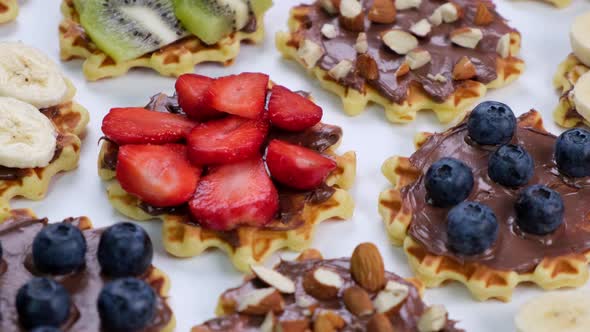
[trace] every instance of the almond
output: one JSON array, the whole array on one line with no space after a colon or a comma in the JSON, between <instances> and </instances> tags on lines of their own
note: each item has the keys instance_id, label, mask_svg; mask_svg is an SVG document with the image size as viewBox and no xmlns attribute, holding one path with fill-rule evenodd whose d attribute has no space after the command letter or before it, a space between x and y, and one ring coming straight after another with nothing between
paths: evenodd
<instances>
[{"instance_id":1,"label":"almond","mask_svg":"<svg viewBox=\"0 0 590 332\"><path fill-rule=\"evenodd\" d=\"M365 290L359 287L353 286L345 290L343 294L343 301L346 307L350 312L356 316L361 317L369 315L373 313L374 308L369 295Z\"/></svg>"},{"instance_id":2,"label":"almond","mask_svg":"<svg viewBox=\"0 0 590 332\"><path fill-rule=\"evenodd\" d=\"M366 53L368 50L368 42L366 33L362 32L358 34L355 45L354 47L357 53L362 54Z\"/></svg>"},{"instance_id":3,"label":"almond","mask_svg":"<svg viewBox=\"0 0 590 332\"><path fill-rule=\"evenodd\" d=\"M264 288L260 289L256 289L247 293L238 300L237 309L238 312L251 315L265 315L270 312L282 312L284 308L284 301L279 291L273 288Z\"/></svg>"},{"instance_id":4,"label":"almond","mask_svg":"<svg viewBox=\"0 0 590 332\"><path fill-rule=\"evenodd\" d=\"M444 306L438 305L433 305L424 311L419 319L417 327L418 327L419 332L432 332L441 331L447 323L447 318L448 314Z\"/></svg>"},{"instance_id":5,"label":"almond","mask_svg":"<svg viewBox=\"0 0 590 332\"><path fill-rule=\"evenodd\" d=\"M256 277L264 282L268 285L277 289L282 293L289 294L293 294L295 291L295 285L293 281L282 274L272 269L267 268L263 266L258 266L252 265L251 268L252 272L256 275Z\"/></svg>"},{"instance_id":6,"label":"almond","mask_svg":"<svg viewBox=\"0 0 590 332\"><path fill-rule=\"evenodd\" d=\"M310 321L306 318L299 318L297 319L280 320L277 325L276 323L277 329L276 327L276 332L302 332L309 331L310 325Z\"/></svg>"},{"instance_id":7,"label":"almond","mask_svg":"<svg viewBox=\"0 0 590 332\"><path fill-rule=\"evenodd\" d=\"M382 313L389 314L397 310L401 305L405 301L409 294L409 290L406 285L406 290L401 289L394 291L384 290L378 293L377 297L372 301L378 313Z\"/></svg>"},{"instance_id":8,"label":"almond","mask_svg":"<svg viewBox=\"0 0 590 332\"><path fill-rule=\"evenodd\" d=\"M324 50L319 45L312 41L308 39L304 39L299 48L297 52L298 56L307 68L310 69L314 67L324 54Z\"/></svg>"},{"instance_id":9,"label":"almond","mask_svg":"<svg viewBox=\"0 0 590 332\"><path fill-rule=\"evenodd\" d=\"M428 19L431 24L435 26L438 26L442 24L443 20L442 13L442 11L439 6L429 17Z\"/></svg>"},{"instance_id":10,"label":"almond","mask_svg":"<svg viewBox=\"0 0 590 332\"><path fill-rule=\"evenodd\" d=\"M321 32L324 37L328 39L332 39L338 36L338 31L336 27L332 24L324 24L321 29Z\"/></svg>"},{"instance_id":11,"label":"almond","mask_svg":"<svg viewBox=\"0 0 590 332\"><path fill-rule=\"evenodd\" d=\"M328 14L332 14L333 15L338 13L338 7L336 3L332 0L319 0L320 5Z\"/></svg>"},{"instance_id":12,"label":"almond","mask_svg":"<svg viewBox=\"0 0 590 332\"><path fill-rule=\"evenodd\" d=\"M510 33L505 33L498 41L498 42L496 50L499 55L503 58L508 58L510 55L510 48L511 38Z\"/></svg>"},{"instance_id":13,"label":"almond","mask_svg":"<svg viewBox=\"0 0 590 332\"><path fill-rule=\"evenodd\" d=\"M418 46L418 40L414 36L409 33L402 30L397 30L395 29L384 32L382 36L382 41L392 50L396 53L400 55L405 55L410 51Z\"/></svg>"},{"instance_id":14,"label":"almond","mask_svg":"<svg viewBox=\"0 0 590 332\"><path fill-rule=\"evenodd\" d=\"M379 313L377 314L376 314L368 321L367 326L367 332L394 332L394 329L388 317L383 314Z\"/></svg>"},{"instance_id":15,"label":"almond","mask_svg":"<svg viewBox=\"0 0 590 332\"><path fill-rule=\"evenodd\" d=\"M365 23L365 18L362 11L362 7L361 3L357 0L342 0L340 3L340 14L339 21L341 26L350 31L360 32L364 31Z\"/></svg>"},{"instance_id":16,"label":"almond","mask_svg":"<svg viewBox=\"0 0 590 332\"><path fill-rule=\"evenodd\" d=\"M419 37L424 37L428 35L431 31L432 26L428 20L426 19L422 19L413 25L410 29L411 32L415 35Z\"/></svg>"},{"instance_id":17,"label":"almond","mask_svg":"<svg viewBox=\"0 0 590 332\"><path fill-rule=\"evenodd\" d=\"M376 246L371 243L363 243L356 247L351 258L351 274L354 280L363 288L371 292L375 292L381 290L385 283L385 273L383 260Z\"/></svg>"},{"instance_id":18,"label":"almond","mask_svg":"<svg viewBox=\"0 0 590 332\"><path fill-rule=\"evenodd\" d=\"M441 12L442 18L444 23L452 23L458 20L462 17L463 13L463 11L461 7L455 3L453 2L449 2L445 4L444 4L439 7L439 9Z\"/></svg>"},{"instance_id":19,"label":"almond","mask_svg":"<svg viewBox=\"0 0 590 332\"><path fill-rule=\"evenodd\" d=\"M396 73L396 77L399 77L397 78L404 76L410 72L410 68L407 62L405 62L397 69Z\"/></svg>"},{"instance_id":20,"label":"almond","mask_svg":"<svg viewBox=\"0 0 590 332\"><path fill-rule=\"evenodd\" d=\"M465 80L470 79L476 76L476 69L475 67L468 57L464 56L459 61L454 67L453 72L453 80Z\"/></svg>"},{"instance_id":21,"label":"almond","mask_svg":"<svg viewBox=\"0 0 590 332\"><path fill-rule=\"evenodd\" d=\"M413 8L417 8L421 5L422 1L423 0L395 0L395 5L397 10L405 10Z\"/></svg>"},{"instance_id":22,"label":"almond","mask_svg":"<svg viewBox=\"0 0 590 332\"><path fill-rule=\"evenodd\" d=\"M315 305L317 303L315 299L310 296L306 294L297 294L296 297L296 305L301 308L308 309Z\"/></svg>"},{"instance_id":23,"label":"almond","mask_svg":"<svg viewBox=\"0 0 590 332\"><path fill-rule=\"evenodd\" d=\"M466 28L460 28L455 30L451 32L450 37L451 41L455 44L463 47L472 49L476 48L479 43L483 37L483 33L480 29L474 28L464 27Z\"/></svg>"},{"instance_id":24,"label":"almond","mask_svg":"<svg viewBox=\"0 0 590 332\"><path fill-rule=\"evenodd\" d=\"M396 8L394 4L394 1L390 0L374 0L373 4L369 11L368 16L369 20L376 23L385 24L390 24L396 21Z\"/></svg>"},{"instance_id":25,"label":"almond","mask_svg":"<svg viewBox=\"0 0 590 332\"><path fill-rule=\"evenodd\" d=\"M444 83L448 82L448 78L441 73L437 73L436 75L434 75L430 73L427 76L427 78L433 81Z\"/></svg>"},{"instance_id":26,"label":"almond","mask_svg":"<svg viewBox=\"0 0 590 332\"><path fill-rule=\"evenodd\" d=\"M313 260L319 260L324 259L322 255L318 250L314 249L307 249L301 253L297 258L296 260L300 262L304 261Z\"/></svg>"},{"instance_id":27,"label":"almond","mask_svg":"<svg viewBox=\"0 0 590 332\"><path fill-rule=\"evenodd\" d=\"M259 332L274 332L275 322L275 317L273 313L274 312L270 312L266 315L265 319L259 328Z\"/></svg>"},{"instance_id":28,"label":"almond","mask_svg":"<svg viewBox=\"0 0 590 332\"><path fill-rule=\"evenodd\" d=\"M366 54L362 54L357 57L356 64L356 68L361 76L368 80L377 80L379 77L379 71L378 66L376 62L370 55Z\"/></svg>"},{"instance_id":29,"label":"almond","mask_svg":"<svg viewBox=\"0 0 590 332\"><path fill-rule=\"evenodd\" d=\"M335 332L344 327L346 323L343 318L336 313L332 311L324 311L318 315L314 322L314 326L313 331L316 332Z\"/></svg>"},{"instance_id":30,"label":"almond","mask_svg":"<svg viewBox=\"0 0 590 332\"><path fill-rule=\"evenodd\" d=\"M338 64L331 68L328 72L329 75L336 80L340 80L346 77L351 71L353 67L353 63L351 61L347 60L341 60Z\"/></svg>"},{"instance_id":31,"label":"almond","mask_svg":"<svg viewBox=\"0 0 590 332\"><path fill-rule=\"evenodd\" d=\"M414 70L422 67L430 62L432 58L431 57L430 53L426 50L418 48L416 48L408 53L406 56L406 62L409 66L411 70Z\"/></svg>"},{"instance_id":32,"label":"almond","mask_svg":"<svg viewBox=\"0 0 590 332\"><path fill-rule=\"evenodd\" d=\"M321 267L306 273L303 279L303 287L308 294L320 300L329 300L337 297L340 289L343 285L343 279L335 272L326 268Z\"/></svg>"},{"instance_id":33,"label":"almond","mask_svg":"<svg viewBox=\"0 0 590 332\"><path fill-rule=\"evenodd\" d=\"M474 21L475 24L481 26L486 26L494 22L495 18L495 16L484 3L480 2L478 5L475 16Z\"/></svg>"}]
</instances>

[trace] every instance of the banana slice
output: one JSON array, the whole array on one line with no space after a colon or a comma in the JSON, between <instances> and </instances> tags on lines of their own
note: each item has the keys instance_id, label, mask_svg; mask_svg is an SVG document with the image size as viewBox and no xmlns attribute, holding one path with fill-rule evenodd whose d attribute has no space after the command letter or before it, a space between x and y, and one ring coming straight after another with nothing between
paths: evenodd
<instances>
[{"instance_id":1,"label":"banana slice","mask_svg":"<svg viewBox=\"0 0 590 332\"><path fill-rule=\"evenodd\" d=\"M570 40L573 51L577 58L583 63L590 68L590 12L588 12L575 18L575 19L570 31Z\"/></svg>"},{"instance_id":2,"label":"banana slice","mask_svg":"<svg viewBox=\"0 0 590 332\"><path fill-rule=\"evenodd\" d=\"M17 42L0 42L0 96L13 97L31 104L38 108L43 108L55 106L65 101L67 94L67 86L60 69L51 59L37 49Z\"/></svg>"},{"instance_id":3,"label":"banana slice","mask_svg":"<svg viewBox=\"0 0 590 332\"><path fill-rule=\"evenodd\" d=\"M577 112L586 120L590 121L590 71L581 76L575 84L573 92L573 101Z\"/></svg>"},{"instance_id":4,"label":"banana slice","mask_svg":"<svg viewBox=\"0 0 590 332\"><path fill-rule=\"evenodd\" d=\"M49 164L55 153L57 141L57 132L50 120L45 116L34 106L11 97L0 97L0 165L13 168L25 168L44 167Z\"/></svg>"},{"instance_id":5,"label":"banana slice","mask_svg":"<svg viewBox=\"0 0 590 332\"><path fill-rule=\"evenodd\" d=\"M523 306L515 317L515 321L517 332L554 332L558 331L569 332L586 332L590 331L590 292L577 290L574 291L547 293L530 301Z\"/></svg>"}]
</instances>

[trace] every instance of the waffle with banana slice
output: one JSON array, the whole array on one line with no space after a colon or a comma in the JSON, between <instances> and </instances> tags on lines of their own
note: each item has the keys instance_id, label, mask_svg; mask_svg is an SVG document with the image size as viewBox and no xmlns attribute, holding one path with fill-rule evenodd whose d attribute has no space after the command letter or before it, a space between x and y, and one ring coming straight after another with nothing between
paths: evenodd
<instances>
[{"instance_id":1,"label":"waffle with banana slice","mask_svg":"<svg viewBox=\"0 0 590 332\"><path fill-rule=\"evenodd\" d=\"M275 251L284 248L299 251L309 246L317 225L328 218L347 219L352 216L354 203L348 189L352 186L356 171L356 156L353 151L338 155L336 151L342 137L341 128L321 123L321 108L306 98L309 94L291 91L277 84L269 88L268 75L253 73L244 73L215 79L193 74L184 74L176 83L177 96L156 95L145 108L112 109L102 122L105 135L98 161L100 178L109 182L107 191L110 202L119 212L136 220L163 220L163 245L170 254L181 257L197 256L210 247L226 251L237 270L246 271L250 264L261 262ZM240 106L228 115L209 108L200 97L206 93L217 96L216 109L227 109L225 103ZM137 146L157 140L161 145ZM191 121L210 118L200 125ZM271 93L266 111L265 102L267 93ZM265 159L260 155L268 148Z\"/></svg>"},{"instance_id":2,"label":"waffle with banana slice","mask_svg":"<svg viewBox=\"0 0 590 332\"><path fill-rule=\"evenodd\" d=\"M63 0L61 8L64 17L59 27L60 53L62 60L83 59L83 71L86 78L91 81L124 75L132 68L150 68L164 76L179 76L184 73L193 72L195 65L204 62L217 62L229 66L238 55L242 42L260 43L264 38L264 14L272 4L271 0L235 1L226 2L222 1L176 1L168 0L146 1L135 1L131 4L127 1L90 0L85 2L78 0Z\"/></svg>"},{"instance_id":3,"label":"waffle with banana slice","mask_svg":"<svg viewBox=\"0 0 590 332\"><path fill-rule=\"evenodd\" d=\"M590 193L587 183L590 158L590 132L584 129L572 129L557 137L544 130L540 113L532 110L516 119L507 106L496 102L486 102L477 107L466 121L442 133L423 133L416 136L417 151L410 157L392 157L383 164L382 171L393 187L382 192L379 199L379 210L392 243L403 247L412 270L429 287L437 287L448 281L462 282L477 300L496 299L509 301L515 287L520 283L534 283L545 289L583 286L588 278L588 264L590 259L589 234L586 217L590 211L585 203Z\"/></svg>"},{"instance_id":4,"label":"waffle with banana slice","mask_svg":"<svg viewBox=\"0 0 590 332\"><path fill-rule=\"evenodd\" d=\"M321 86L341 97L346 114L355 116L364 111L370 102L383 106L387 120L397 123L413 122L419 110L433 110L441 122L448 122L463 116L467 107L486 94L487 89L503 87L518 78L524 69L524 62L516 57L520 49L520 33L506 24L491 1L461 1L445 2L429 0L419 1L408 0L398 1L318 0L314 4L297 6L292 9L289 21L289 32L279 32L276 37L277 48L286 58L295 60L320 82Z\"/></svg>"},{"instance_id":5,"label":"waffle with banana slice","mask_svg":"<svg viewBox=\"0 0 590 332\"><path fill-rule=\"evenodd\" d=\"M53 176L60 172L72 170L77 167L80 153L81 142L80 137L83 133L89 120L88 112L73 100L76 92L71 82L65 77L55 63L37 49L15 42L1 42L0 47L0 114L0 134L3 143L0 152L0 219L4 219L9 213L9 201L15 197L24 197L29 199L38 200L44 197Z\"/></svg>"},{"instance_id":6,"label":"waffle with banana slice","mask_svg":"<svg viewBox=\"0 0 590 332\"><path fill-rule=\"evenodd\" d=\"M18 16L19 8L18 4L18 0L0 0L0 24L9 22L14 20Z\"/></svg>"}]
</instances>

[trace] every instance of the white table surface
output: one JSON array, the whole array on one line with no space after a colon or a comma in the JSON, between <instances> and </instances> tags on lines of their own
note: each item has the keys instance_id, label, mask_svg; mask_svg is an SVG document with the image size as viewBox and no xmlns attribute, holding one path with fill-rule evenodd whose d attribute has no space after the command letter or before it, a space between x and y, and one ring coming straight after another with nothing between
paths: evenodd
<instances>
[{"instance_id":1,"label":"white table surface","mask_svg":"<svg viewBox=\"0 0 590 332\"><path fill-rule=\"evenodd\" d=\"M274 46L274 33L285 29L289 8L300 1L275 0L275 5L266 16L266 39L260 46L246 45L233 66L225 67L213 64L201 65L195 70L200 74L218 76L249 71L267 72L273 80L292 89L311 91L324 110L324 122L341 126L345 130L341 151L356 150L358 158L357 180L352 193L357 204L353 220L322 223L315 237L314 246L330 258L349 256L357 243L368 241L375 242L382 251L387 269L404 276L411 276L402 250L389 244L380 216L377 212L378 194L387 187L387 182L380 172L381 163L391 155L409 155L414 151L412 140L418 131L441 131L445 129L429 112L421 113L415 122L408 125L394 125L386 122L382 110L374 106L358 117L348 117L340 111L341 105L337 97L321 89L319 84L292 62L282 59ZM91 218L96 227L106 226L125 218L114 210L106 199L105 187L97 175L96 163L101 120L111 107L144 105L150 96L160 91L172 93L175 79L161 77L148 70L135 70L124 77L89 83L82 77L80 60L61 64L78 89L76 100L87 107L91 115L91 121L84 141L79 169L56 177L45 199L38 202L15 200L12 207L30 207L39 215L58 221L63 217L85 215ZM556 133L560 130L553 122L551 114L559 98L551 83L556 67L570 52L568 35L569 27L574 16L590 9L590 1L574 0L574 6L560 10L539 2L496 0L499 10L523 35L523 50L521 54L527 63L527 70L517 82L506 88L489 93L488 98L506 102L518 114L534 108L542 112L548 129ZM155 250L155 264L168 273L173 283L169 300L178 320L177 331L189 331L191 327L213 317L218 297L225 289L239 285L243 277L232 266L221 251L211 251L192 259L177 259L166 254L162 247L159 222L141 222L153 239ZM427 290L426 301L431 304L440 303L446 305L452 318L460 321L459 326L469 331L485 332L514 331L513 317L518 307L533 296L541 294L541 290L532 286L519 286L510 304L493 301L480 303L473 300L466 289L460 284L451 284L442 288ZM61 19L60 0L21 0L21 11L17 21L0 27L0 40L19 40L42 49L57 61L59 52L57 28ZM295 257L291 253L282 252L283 257ZM279 256L275 255L271 261L276 261Z\"/></svg>"}]
</instances>

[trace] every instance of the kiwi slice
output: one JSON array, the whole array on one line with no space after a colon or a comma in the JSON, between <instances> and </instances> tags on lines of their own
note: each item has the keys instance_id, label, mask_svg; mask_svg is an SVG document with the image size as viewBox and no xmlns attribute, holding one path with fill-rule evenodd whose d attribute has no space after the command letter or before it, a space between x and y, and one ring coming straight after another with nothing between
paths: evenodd
<instances>
[{"instance_id":1,"label":"kiwi slice","mask_svg":"<svg viewBox=\"0 0 590 332\"><path fill-rule=\"evenodd\" d=\"M242 29L248 22L250 13L250 9L246 0L173 0L175 8L176 15L185 27L187 29L205 43L210 45L216 43L233 32Z\"/></svg>"},{"instance_id":2,"label":"kiwi slice","mask_svg":"<svg viewBox=\"0 0 590 332\"><path fill-rule=\"evenodd\" d=\"M271 7L272 7L272 0L249 0L249 4L252 11L258 19L259 18Z\"/></svg>"},{"instance_id":3,"label":"kiwi slice","mask_svg":"<svg viewBox=\"0 0 590 332\"><path fill-rule=\"evenodd\" d=\"M74 0L74 4L80 16L80 23L97 47L113 58L117 62L131 60L158 49L186 36L187 32L181 27L181 23L174 14L174 7L171 0Z\"/></svg>"}]
</instances>

